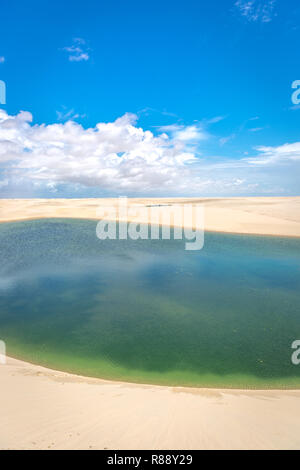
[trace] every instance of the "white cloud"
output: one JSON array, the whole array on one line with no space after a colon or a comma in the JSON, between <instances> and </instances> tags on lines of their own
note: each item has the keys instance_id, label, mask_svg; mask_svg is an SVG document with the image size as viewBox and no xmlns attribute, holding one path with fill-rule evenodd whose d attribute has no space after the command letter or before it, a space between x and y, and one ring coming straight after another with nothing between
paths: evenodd
<instances>
[{"instance_id":1,"label":"white cloud","mask_svg":"<svg viewBox=\"0 0 300 470\"><path fill-rule=\"evenodd\" d=\"M176 139L189 142L194 141L199 141L204 140L208 138L208 136L206 132L200 128L194 125L193 126L189 126L184 128L177 131L174 136Z\"/></svg>"},{"instance_id":2,"label":"white cloud","mask_svg":"<svg viewBox=\"0 0 300 470\"><path fill-rule=\"evenodd\" d=\"M5 62L5 57L4 56L0 56L0 64Z\"/></svg>"},{"instance_id":3,"label":"white cloud","mask_svg":"<svg viewBox=\"0 0 300 470\"><path fill-rule=\"evenodd\" d=\"M78 190L85 196L90 194L133 195L227 195L298 191L298 177L300 166L300 143L288 144L278 147L259 147L255 156L235 160L215 157L208 158L200 157L195 142L199 145L203 139L201 128L197 125L184 127L176 125L163 130L168 131L169 135L164 132L157 135L136 125L137 116L128 113L111 123L99 123L93 128L86 129L77 123L72 121L47 125L32 125L32 115L27 112L21 112L15 116L8 115L4 110L0 110L0 194L15 194L19 197L24 197L26 187L38 193L74 196ZM16 192L12 193L11 188L17 188Z\"/></svg>"},{"instance_id":4,"label":"white cloud","mask_svg":"<svg viewBox=\"0 0 300 470\"><path fill-rule=\"evenodd\" d=\"M260 21L264 23L271 22L275 14L275 10L276 0L236 0L235 6L239 11L241 15L251 22L255 22Z\"/></svg>"},{"instance_id":5,"label":"white cloud","mask_svg":"<svg viewBox=\"0 0 300 470\"><path fill-rule=\"evenodd\" d=\"M74 62L88 61L90 59L89 50L86 45L86 41L84 39L80 38L75 38L73 39L73 43L71 46L65 47L62 49L67 52L68 52L68 57L69 61Z\"/></svg>"},{"instance_id":6,"label":"white cloud","mask_svg":"<svg viewBox=\"0 0 300 470\"><path fill-rule=\"evenodd\" d=\"M83 114L76 113L74 109L72 109L68 110L65 106L62 106L62 110L56 111L56 113L58 121L64 122L70 120L74 120L85 117L85 115Z\"/></svg>"},{"instance_id":7,"label":"white cloud","mask_svg":"<svg viewBox=\"0 0 300 470\"><path fill-rule=\"evenodd\" d=\"M250 128L249 131L255 133L255 132L259 132L265 129L264 127L258 127L254 128Z\"/></svg>"},{"instance_id":8,"label":"white cloud","mask_svg":"<svg viewBox=\"0 0 300 470\"><path fill-rule=\"evenodd\" d=\"M235 134L231 134L231 135L220 138L219 141L220 145L223 146L235 138L236 136Z\"/></svg>"},{"instance_id":9,"label":"white cloud","mask_svg":"<svg viewBox=\"0 0 300 470\"><path fill-rule=\"evenodd\" d=\"M300 105L294 105L290 107L289 110L296 111L300 109Z\"/></svg>"},{"instance_id":10,"label":"white cloud","mask_svg":"<svg viewBox=\"0 0 300 470\"><path fill-rule=\"evenodd\" d=\"M7 179L3 179L5 180L0 181L0 188L2 188L9 185L9 180Z\"/></svg>"},{"instance_id":11,"label":"white cloud","mask_svg":"<svg viewBox=\"0 0 300 470\"><path fill-rule=\"evenodd\" d=\"M292 162L300 162L300 141L292 144L285 144L281 146L275 147L261 146L256 149L260 152L258 156L247 160L248 162L254 165L263 165L286 164Z\"/></svg>"},{"instance_id":12,"label":"white cloud","mask_svg":"<svg viewBox=\"0 0 300 470\"><path fill-rule=\"evenodd\" d=\"M225 118L226 120L226 116L217 116L213 118L212 118L207 121L208 124L215 124L220 122L224 120Z\"/></svg>"},{"instance_id":13,"label":"white cloud","mask_svg":"<svg viewBox=\"0 0 300 470\"><path fill-rule=\"evenodd\" d=\"M205 129L198 124L187 126L175 124L174 125L162 126L158 128L161 132L164 132L171 135L174 140L185 142L194 143L204 140L208 139L209 135Z\"/></svg>"},{"instance_id":14,"label":"white cloud","mask_svg":"<svg viewBox=\"0 0 300 470\"><path fill-rule=\"evenodd\" d=\"M32 115L23 112L16 116L8 116L5 111L0 110L0 165L5 166L5 174L16 179L25 178L37 183L48 185L67 184L78 184L88 187L97 187L103 190L116 191L153 191L161 189L163 185L172 189L185 189L190 171L189 164L195 160L195 156L185 150L184 145L165 136L156 137L151 133L135 126L136 115L127 114L111 123L98 123L95 128L85 129L77 123L69 121L64 124L42 125L31 125Z\"/></svg>"}]
</instances>

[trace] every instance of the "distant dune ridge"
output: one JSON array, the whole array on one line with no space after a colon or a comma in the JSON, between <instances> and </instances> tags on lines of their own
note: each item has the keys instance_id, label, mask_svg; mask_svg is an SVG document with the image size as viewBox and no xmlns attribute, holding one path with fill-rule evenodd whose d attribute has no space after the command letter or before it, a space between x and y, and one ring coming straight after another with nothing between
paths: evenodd
<instances>
[{"instance_id":1,"label":"distant dune ridge","mask_svg":"<svg viewBox=\"0 0 300 470\"><path fill-rule=\"evenodd\" d=\"M155 209L161 216L165 215L171 210L173 205L179 206L183 204L203 204L205 211L205 230L210 231L228 232L246 234L272 235L283 236L300 236L300 197L246 197L244 198L133 198L128 200L128 206L137 208L156 205ZM0 222L47 217L70 217L77 218L98 219L97 212L100 207L115 207L118 203L118 199L105 198L103 199L10 199L0 199ZM128 217L129 221L134 220L138 222L149 222L143 217ZM191 220L189 225L193 225Z\"/></svg>"}]
</instances>

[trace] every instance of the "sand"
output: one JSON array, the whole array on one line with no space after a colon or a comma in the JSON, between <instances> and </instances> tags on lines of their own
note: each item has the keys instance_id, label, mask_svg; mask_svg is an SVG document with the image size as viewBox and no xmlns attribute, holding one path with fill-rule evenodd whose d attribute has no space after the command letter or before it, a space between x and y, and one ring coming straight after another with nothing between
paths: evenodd
<instances>
[{"instance_id":1,"label":"sand","mask_svg":"<svg viewBox=\"0 0 300 470\"><path fill-rule=\"evenodd\" d=\"M130 384L89 379L55 371L9 358L6 365L0 365L0 449L176 449L300 449L300 391L255 391L190 389ZM165 206L157 208L158 212L168 211L173 204L188 203L202 203L205 208L205 230L266 235L300 236L300 197L285 198L179 199L130 199L130 204L136 207L161 204ZM0 222L47 217L75 217L97 219L97 208L101 205L112 206L116 201L109 199L82 199L78 200L0 200Z\"/></svg>"},{"instance_id":2,"label":"sand","mask_svg":"<svg viewBox=\"0 0 300 470\"><path fill-rule=\"evenodd\" d=\"M89 379L47 369L12 359L8 359L7 365L0 365L1 402L0 415L0 449L151 449L155 450L164 449L300 449L300 391L236 391L176 388L156 386L138 385Z\"/></svg>"},{"instance_id":3,"label":"sand","mask_svg":"<svg viewBox=\"0 0 300 470\"><path fill-rule=\"evenodd\" d=\"M205 221L204 230L236 233L287 236L300 236L300 197L252 198L217 198L161 199L129 199L130 206L136 209L147 206L163 205L152 209L162 216L169 212L173 205L188 204L200 204L204 207ZM0 199L0 222L49 217L65 217L99 219L97 211L100 207L115 207L119 201L115 199L34 199L20 200L16 199L10 200ZM137 213L137 217L131 216L126 218L130 221L147 222L148 218ZM185 226L193 226L191 219Z\"/></svg>"}]
</instances>

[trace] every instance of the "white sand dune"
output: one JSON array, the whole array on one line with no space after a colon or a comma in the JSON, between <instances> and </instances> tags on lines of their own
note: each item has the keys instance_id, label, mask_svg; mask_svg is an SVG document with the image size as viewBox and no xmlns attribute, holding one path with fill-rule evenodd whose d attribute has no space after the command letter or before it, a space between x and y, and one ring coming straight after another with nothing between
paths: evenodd
<instances>
[{"instance_id":1,"label":"white sand dune","mask_svg":"<svg viewBox=\"0 0 300 470\"><path fill-rule=\"evenodd\" d=\"M185 450L194 449L300 449L300 391L235 391L177 388L128 384L89 379L47 369L8 358L8 364L0 366L0 395L1 399L0 418L0 449L145 449L164 450L177 449Z\"/></svg>"},{"instance_id":2,"label":"white sand dune","mask_svg":"<svg viewBox=\"0 0 300 470\"><path fill-rule=\"evenodd\" d=\"M210 231L217 231L250 234L294 236L300 237L300 197L257 198L252 197L248 198L195 198L133 199L128 200L131 207L139 208L145 206L162 204L164 206L153 209L162 216L169 212L173 205L188 204L202 204L205 211L205 230ZM115 199L34 199L20 200L16 199L10 200L0 199L0 222L27 219L49 217L72 217L98 219L97 211L99 207L108 207L115 206L119 201ZM130 216L126 219L142 222L148 222L147 216ZM187 221L187 226L193 223Z\"/></svg>"}]
</instances>

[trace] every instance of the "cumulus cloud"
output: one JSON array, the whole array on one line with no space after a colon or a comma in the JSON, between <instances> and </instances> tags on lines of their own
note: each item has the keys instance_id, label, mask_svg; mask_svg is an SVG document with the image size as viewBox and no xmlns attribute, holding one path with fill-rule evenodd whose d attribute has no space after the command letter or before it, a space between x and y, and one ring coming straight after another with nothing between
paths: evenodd
<instances>
[{"instance_id":1,"label":"cumulus cloud","mask_svg":"<svg viewBox=\"0 0 300 470\"><path fill-rule=\"evenodd\" d=\"M271 22L274 16L275 10L276 0L236 0L235 6L243 17L245 17L248 21L253 22L262 21L260 22L266 23Z\"/></svg>"},{"instance_id":2,"label":"cumulus cloud","mask_svg":"<svg viewBox=\"0 0 300 470\"><path fill-rule=\"evenodd\" d=\"M70 46L64 47L63 50L67 52L69 61L74 62L78 62L87 61L90 59L89 50L86 45L86 41L84 39L80 38L74 38L73 40L73 44Z\"/></svg>"},{"instance_id":3,"label":"cumulus cloud","mask_svg":"<svg viewBox=\"0 0 300 470\"><path fill-rule=\"evenodd\" d=\"M16 116L10 116L0 109L0 164L5 164L5 172L13 178L27 178L36 183L54 186L58 184L78 184L88 187L97 187L103 190L128 191L154 191L164 186L168 188L183 188L187 183L190 164L196 159L193 154L185 151L184 145L178 140L171 140L165 135L155 137L151 132L135 126L136 115L127 114L111 123L98 123L95 128L86 129L71 120L63 124L43 125L31 125L32 117L30 113L22 112Z\"/></svg>"},{"instance_id":4,"label":"cumulus cloud","mask_svg":"<svg viewBox=\"0 0 300 470\"><path fill-rule=\"evenodd\" d=\"M233 160L213 158L206 158L199 154L198 147L192 145L194 141L200 142L204 139L198 126L178 126L162 130L156 135L137 126L137 115L126 114L113 122L105 123L98 123L95 127L86 129L78 123L71 121L63 123L34 125L32 115L24 111L15 116L8 115L4 110L0 110L0 194L12 194L11 187L17 188L16 197L24 196L26 188L39 193L74 196L80 190L85 196L90 194L101 195L201 195L205 194L226 195L260 193L275 191L274 187L284 193L296 187L296 176L299 172L300 160L300 143L289 144L279 147L258 147L256 156ZM280 166L284 165L290 165L284 172Z\"/></svg>"}]
</instances>

